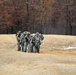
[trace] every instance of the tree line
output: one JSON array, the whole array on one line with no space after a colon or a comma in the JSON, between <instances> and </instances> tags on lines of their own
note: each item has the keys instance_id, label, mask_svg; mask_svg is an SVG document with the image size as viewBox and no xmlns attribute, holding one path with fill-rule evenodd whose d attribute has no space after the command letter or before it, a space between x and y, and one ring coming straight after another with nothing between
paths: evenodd
<instances>
[{"instance_id":1,"label":"tree line","mask_svg":"<svg viewBox=\"0 0 76 75\"><path fill-rule=\"evenodd\" d=\"M76 7L76 0L0 0L0 33L12 34L17 32L19 30L24 31L37 32L37 31L44 34L57 34L76 35L76 9L75 11Z\"/></svg>"}]
</instances>

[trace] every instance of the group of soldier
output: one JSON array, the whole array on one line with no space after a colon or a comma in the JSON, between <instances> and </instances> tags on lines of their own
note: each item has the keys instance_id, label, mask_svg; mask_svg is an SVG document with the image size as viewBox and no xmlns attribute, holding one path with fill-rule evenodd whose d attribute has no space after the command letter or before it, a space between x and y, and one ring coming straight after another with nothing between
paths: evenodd
<instances>
[{"instance_id":1,"label":"group of soldier","mask_svg":"<svg viewBox=\"0 0 76 75\"><path fill-rule=\"evenodd\" d=\"M30 32L26 31L23 32L19 31L16 33L17 42L19 43L17 43L18 47L18 51L26 52L31 53L29 52L35 53L39 53L40 51L40 46L42 43L44 39L43 35L38 32L34 33L31 34Z\"/></svg>"}]
</instances>

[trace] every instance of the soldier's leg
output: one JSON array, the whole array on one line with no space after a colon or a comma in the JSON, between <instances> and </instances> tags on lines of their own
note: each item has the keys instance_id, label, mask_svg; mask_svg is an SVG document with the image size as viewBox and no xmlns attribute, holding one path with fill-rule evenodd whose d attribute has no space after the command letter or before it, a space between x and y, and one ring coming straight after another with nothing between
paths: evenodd
<instances>
[{"instance_id":1,"label":"soldier's leg","mask_svg":"<svg viewBox=\"0 0 76 75\"><path fill-rule=\"evenodd\" d=\"M23 51L26 52L27 50L28 43L26 41L24 44Z\"/></svg>"},{"instance_id":2,"label":"soldier's leg","mask_svg":"<svg viewBox=\"0 0 76 75\"><path fill-rule=\"evenodd\" d=\"M20 43L18 42L17 46L18 44L18 51L20 51Z\"/></svg>"},{"instance_id":3,"label":"soldier's leg","mask_svg":"<svg viewBox=\"0 0 76 75\"><path fill-rule=\"evenodd\" d=\"M38 45L37 48L37 53L41 52L40 51L40 45Z\"/></svg>"},{"instance_id":4,"label":"soldier's leg","mask_svg":"<svg viewBox=\"0 0 76 75\"><path fill-rule=\"evenodd\" d=\"M28 53L32 52L33 46L32 44L28 44Z\"/></svg>"},{"instance_id":5,"label":"soldier's leg","mask_svg":"<svg viewBox=\"0 0 76 75\"><path fill-rule=\"evenodd\" d=\"M26 42L26 51L24 52L27 52L28 46L28 42Z\"/></svg>"},{"instance_id":6,"label":"soldier's leg","mask_svg":"<svg viewBox=\"0 0 76 75\"><path fill-rule=\"evenodd\" d=\"M26 48L27 50L26 46L26 42L24 42L23 51L24 52L26 52Z\"/></svg>"},{"instance_id":7,"label":"soldier's leg","mask_svg":"<svg viewBox=\"0 0 76 75\"><path fill-rule=\"evenodd\" d=\"M24 52L24 48L23 50L24 46L24 43L21 44L22 48L21 51Z\"/></svg>"},{"instance_id":8,"label":"soldier's leg","mask_svg":"<svg viewBox=\"0 0 76 75\"><path fill-rule=\"evenodd\" d=\"M33 44L31 44L31 51L33 54Z\"/></svg>"},{"instance_id":9,"label":"soldier's leg","mask_svg":"<svg viewBox=\"0 0 76 75\"><path fill-rule=\"evenodd\" d=\"M33 48L33 53L37 53L37 49L34 45Z\"/></svg>"}]
</instances>

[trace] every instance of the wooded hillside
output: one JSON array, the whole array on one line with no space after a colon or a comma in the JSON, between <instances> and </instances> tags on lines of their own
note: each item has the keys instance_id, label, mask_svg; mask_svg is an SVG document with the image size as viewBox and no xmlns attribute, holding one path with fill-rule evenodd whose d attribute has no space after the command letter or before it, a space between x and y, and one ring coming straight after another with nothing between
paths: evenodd
<instances>
[{"instance_id":1,"label":"wooded hillside","mask_svg":"<svg viewBox=\"0 0 76 75\"><path fill-rule=\"evenodd\" d=\"M15 33L19 30L23 31L27 31L27 30L31 32L35 32L37 31L41 33L48 34L63 34L76 35L76 0L0 0L0 33Z\"/></svg>"}]
</instances>

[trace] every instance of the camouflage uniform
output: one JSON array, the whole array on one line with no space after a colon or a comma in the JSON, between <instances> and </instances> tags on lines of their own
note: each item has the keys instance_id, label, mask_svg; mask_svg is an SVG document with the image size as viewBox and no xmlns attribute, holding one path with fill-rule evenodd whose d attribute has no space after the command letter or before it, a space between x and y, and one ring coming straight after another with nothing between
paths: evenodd
<instances>
[{"instance_id":1,"label":"camouflage uniform","mask_svg":"<svg viewBox=\"0 0 76 75\"><path fill-rule=\"evenodd\" d=\"M26 32L23 32L20 38L21 38L21 42L22 48L22 52L24 52L24 44L25 40Z\"/></svg>"},{"instance_id":2,"label":"camouflage uniform","mask_svg":"<svg viewBox=\"0 0 76 75\"><path fill-rule=\"evenodd\" d=\"M40 47L41 44L44 38L42 34L39 34L38 31L35 35L35 33L31 34L31 40L30 47L30 51L34 53L39 53Z\"/></svg>"},{"instance_id":3,"label":"camouflage uniform","mask_svg":"<svg viewBox=\"0 0 76 75\"><path fill-rule=\"evenodd\" d=\"M28 44L30 40L29 34L30 36L29 32L25 31L24 33L23 31L22 39L22 43L23 49L22 47L22 52L26 52L28 47Z\"/></svg>"},{"instance_id":4,"label":"camouflage uniform","mask_svg":"<svg viewBox=\"0 0 76 75\"><path fill-rule=\"evenodd\" d=\"M31 39L29 44L28 47L29 52L33 52L36 53L35 46L36 41L35 40L35 35L37 34L34 33L30 35L30 37Z\"/></svg>"},{"instance_id":5,"label":"camouflage uniform","mask_svg":"<svg viewBox=\"0 0 76 75\"><path fill-rule=\"evenodd\" d=\"M26 32L26 36L24 38L24 47L23 48L24 52L26 52L29 46L30 40L30 32Z\"/></svg>"},{"instance_id":6,"label":"camouflage uniform","mask_svg":"<svg viewBox=\"0 0 76 75\"><path fill-rule=\"evenodd\" d=\"M22 50L21 48L22 52L23 52L24 40L23 41L25 34L25 32L23 32L20 37L21 39Z\"/></svg>"},{"instance_id":7,"label":"camouflage uniform","mask_svg":"<svg viewBox=\"0 0 76 75\"><path fill-rule=\"evenodd\" d=\"M39 32L37 32L30 35L33 37L37 36L36 35L37 33L40 39L40 41L41 45L44 39L44 36L43 35L38 33Z\"/></svg>"},{"instance_id":8,"label":"camouflage uniform","mask_svg":"<svg viewBox=\"0 0 76 75\"><path fill-rule=\"evenodd\" d=\"M32 45L31 41L32 37L30 35L29 39L30 39L28 43L28 53L32 52Z\"/></svg>"},{"instance_id":9,"label":"camouflage uniform","mask_svg":"<svg viewBox=\"0 0 76 75\"><path fill-rule=\"evenodd\" d=\"M31 43L31 48L33 53L39 53L40 45L40 39L39 35L37 36L36 37L36 33L35 36L32 36Z\"/></svg>"},{"instance_id":10,"label":"camouflage uniform","mask_svg":"<svg viewBox=\"0 0 76 75\"><path fill-rule=\"evenodd\" d=\"M35 37L36 43L35 44L35 48L38 53L39 53L41 42L40 41L40 37L38 32Z\"/></svg>"},{"instance_id":11,"label":"camouflage uniform","mask_svg":"<svg viewBox=\"0 0 76 75\"><path fill-rule=\"evenodd\" d=\"M21 35L21 31L18 31L16 34L17 41L18 43L17 42L18 47L18 51L22 50L21 49L21 41L20 37Z\"/></svg>"}]
</instances>

